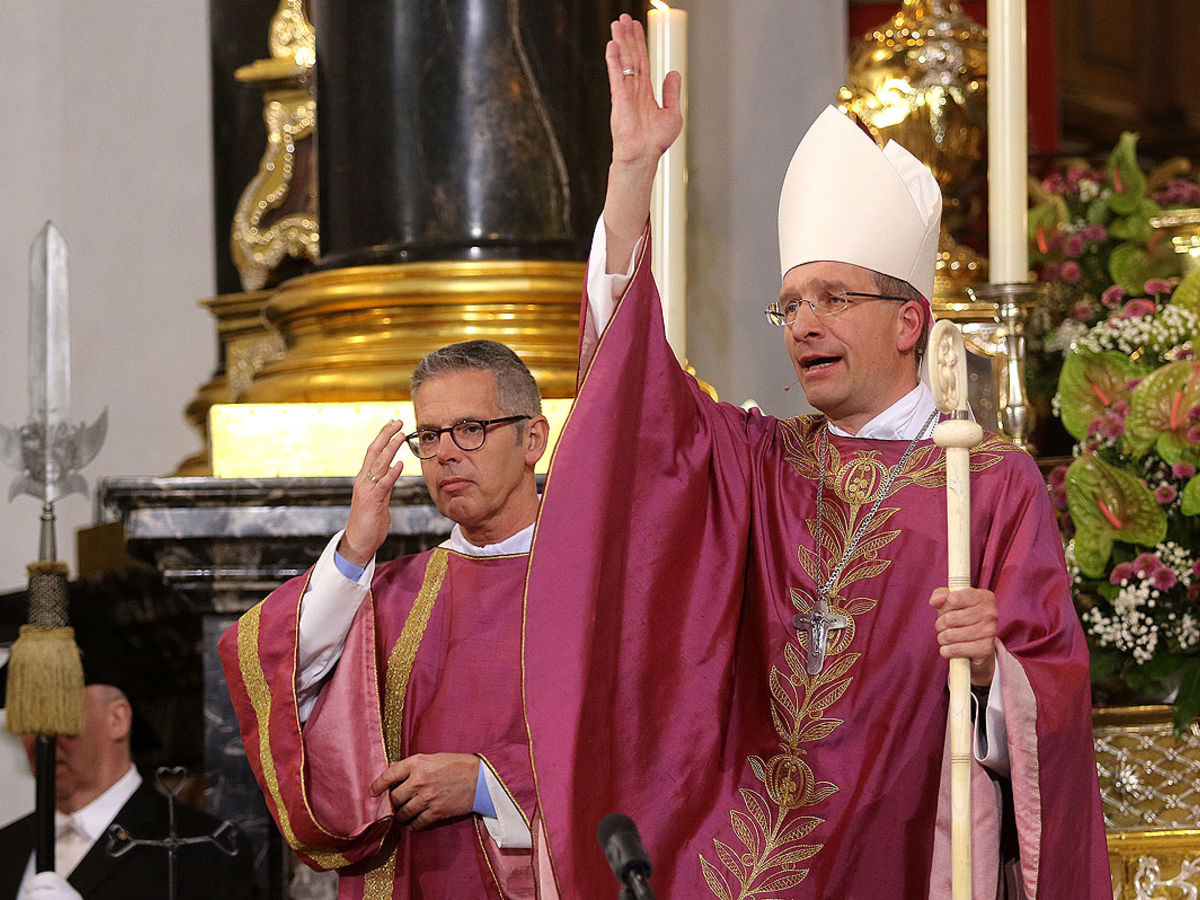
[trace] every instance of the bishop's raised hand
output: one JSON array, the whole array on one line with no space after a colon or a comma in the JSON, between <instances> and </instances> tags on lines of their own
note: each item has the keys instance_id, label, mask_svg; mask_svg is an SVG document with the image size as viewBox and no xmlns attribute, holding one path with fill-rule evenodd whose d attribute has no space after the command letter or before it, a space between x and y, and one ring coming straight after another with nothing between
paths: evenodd
<instances>
[{"instance_id":1,"label":"bishop's raised hand","mask_svg":"<svg viewBox=\"0 0 1200 900\"><path fill-rule=\"evenodd\" d=\"M612 104L610 120L613 149L604 213L608 245L609 271L624 271L635 244L645 227L649 214L652 187L659 160L681 132L683 122L681 106L681 79L678 72L668 72L662 87L663 102L661 107L654 96L645 34L641 23L624 14L611 25L612 40L607 44L605 54Z\"/></svg>"}]
</instances>

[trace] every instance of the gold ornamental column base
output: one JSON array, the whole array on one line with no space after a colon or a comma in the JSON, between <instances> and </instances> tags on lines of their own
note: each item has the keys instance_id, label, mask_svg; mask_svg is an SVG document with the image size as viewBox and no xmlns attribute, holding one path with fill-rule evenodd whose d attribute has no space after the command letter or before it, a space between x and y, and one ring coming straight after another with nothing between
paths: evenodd
<instances>
[{"instance_id":1,"label":"gold ornamental column base","mask_svg":"<svg viewBox=\"0 0 1200 900\"><path fill-rule=\"evenodd\" d=\"M1094 709L1094 743L1115 896L1121 900L1150 900L1159 898L1194 896L1200 887L1200 728L1195 724L1179 738L1173 732L1170 706L1142 706Z\"/></svg>"},{"instance_id":2,"label":"gold ornamental column base","mask_svg":"<svg viewBox=\"0 0 1200 900\"><path fill-rule=\"evenodd\" d=\"M286 349L282 357L265 364L235 399L239 402L266 403L381 401L409 399L410 377L418 361L429 352L447 344L470 339L492 339L509 345L529 366L545 398L573 397L576 379L578 318L585 265L579 262L505 261L443 261L343 268L306 274L281 284L263 309L267 321L281 333Z\"/></svg>"},{"instance_id":3,"label":"gold ornamental column base","mask_svg":"<svg viewBox=\"0 0 1200 900\"><path fill-rule=\"evenodd\" d=\"M1200 208L1167 210L1149 220L1151 227L1163 230L1170 237L1173 249L1179 255L1183 274L1188 275L1200 268Z\"/></svg>"},{"instance_id":4,"label":"gold ornamental column base","mask_svg":"<svg viewBox=\"0 0 1200 900\"><path fill-rule=\"evenodd\" d=\"M201 437L204 448L180 462L172 477L197 477L211 475L208 411L214 404L231 402L250 382L255 370L282 351L282 343L277 334L269 330L262 316L262 308L273 292L268 290L224 294L201 302L217 320L217 331L223 363L186 406L184 412L185 418Z\"/></svg>"}]
</instances>

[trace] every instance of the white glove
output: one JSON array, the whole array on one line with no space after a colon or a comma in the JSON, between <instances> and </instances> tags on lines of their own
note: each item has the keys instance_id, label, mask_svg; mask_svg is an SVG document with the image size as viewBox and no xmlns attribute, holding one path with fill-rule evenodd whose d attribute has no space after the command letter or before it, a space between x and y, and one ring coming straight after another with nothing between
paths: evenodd
<instances>
[{"instance_id":1,"label":"white glove","mask_svg":"<svg viewBox=\"0 0 1200 900\"><path fill-rule=\"evenodd\" d=\"M19 896L19 900L82 900L82 896L63 878L53 871L49 871L36 874L27 881Z\"/></svg>"}]
</instances>

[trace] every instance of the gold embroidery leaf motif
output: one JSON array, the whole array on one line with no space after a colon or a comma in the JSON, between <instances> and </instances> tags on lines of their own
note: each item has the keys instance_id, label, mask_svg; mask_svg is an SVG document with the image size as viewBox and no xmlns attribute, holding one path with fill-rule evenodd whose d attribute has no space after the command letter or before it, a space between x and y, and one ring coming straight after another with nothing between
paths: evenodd
<instances>
[{"instance_id":1,"label":"gold embroidery leaf motif","mask_svg":"<svg viewBox=\"0 0 1200 900\"><path fill-rule=\"evenodd\" d=\"M880 556L902 531L887 527L901 507L878 507L837 579L829 587L830 612L846 616L846 626L828 633L823 671L811 676L806 670L807 634L793 629L782 649L784 668L772 664L768 679L772 722L779 742L778 752L769 757L748 756L747 764L762 790L741 788L742 809L729 812L732 839L713 838L715 860L699 855L702 874L713 895L724 900L772 900L804 881L810 869L802 866L824 847L806 839L826 819L805 813L838 793L839 787L814 773L808 752L845 722L831 713L853 683L852 671L862 654L850 651L856 632L856 619L874 610L878 598L850 595L851 587L882 575L893 562ZM837 501L827 504L822 529L813 516L804 520L807 535L821 534L821 550L801 544L797 548L797 563L814 587L822 582L831 560L840 559L887 480L889 470L879 450L865 449L848 454L846 459L831 441L828 446L830 465L825 484ZM822 416L805 416L778 423L786 462L810 483L823 476L817 459L815 437L826 424ZM932 444L914 449L894 479L884 501L910 486L931 490L945 487L944 451ZM992 435L971 452L971 471L982 471L998 463L1005 452L1024 452ZM816 599L810 587L789 587L790 603L802 614L811 613Z\"/></svg>"}]
</instances>

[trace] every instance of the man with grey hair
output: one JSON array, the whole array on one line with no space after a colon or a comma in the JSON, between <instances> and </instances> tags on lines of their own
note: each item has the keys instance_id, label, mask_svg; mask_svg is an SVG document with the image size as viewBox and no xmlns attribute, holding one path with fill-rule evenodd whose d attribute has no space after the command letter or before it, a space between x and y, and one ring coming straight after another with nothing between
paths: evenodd
<instances>
[{"instance_id":1,"label":"man with grey hair","mask_svg":"<svg viewBox=\"0 0 1200 900\"><path fill-rule=\"evenodd\" d=\"M417 365L411 384L416 429L406 434L399 420L388 421L368 447L354 485L348 522L309 572L283 585L224 635L219 645L249 758L283 834L301 857L317 868L339 870L339 896L535 897L531 825L534 821L533 786L521 704L520 641L525 570L538 506L534 467L546 449L549 431L534 378L514 352L497 342L475 340L435 350ZM426 485L439 511L455 523L449 538L435 549L376 566L375 556L389 532L389 497L404 465L395 460L403 442L419 458Z\"/></svg>"}]
</instances>

